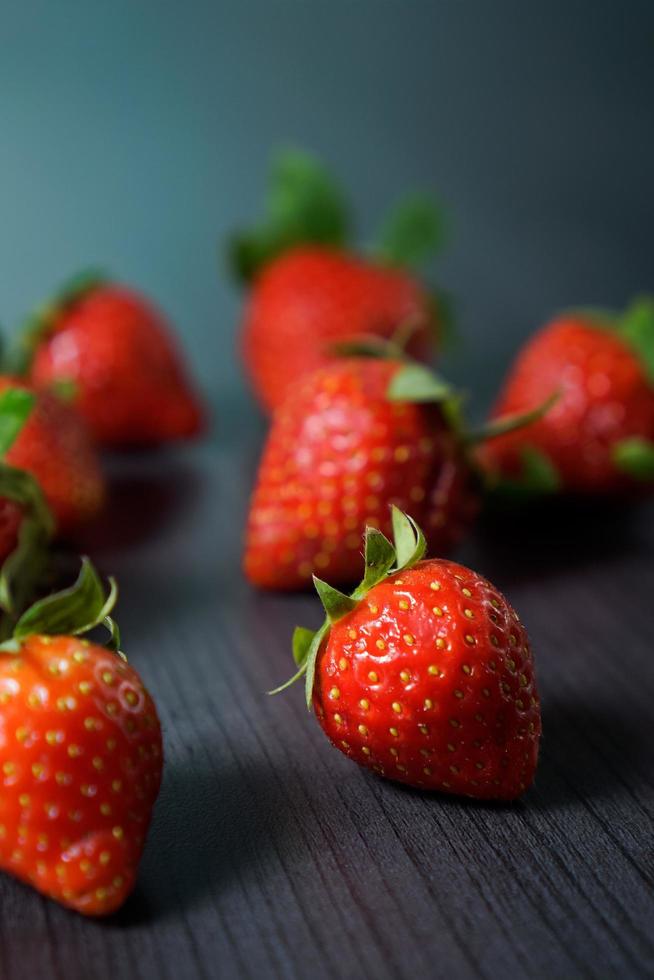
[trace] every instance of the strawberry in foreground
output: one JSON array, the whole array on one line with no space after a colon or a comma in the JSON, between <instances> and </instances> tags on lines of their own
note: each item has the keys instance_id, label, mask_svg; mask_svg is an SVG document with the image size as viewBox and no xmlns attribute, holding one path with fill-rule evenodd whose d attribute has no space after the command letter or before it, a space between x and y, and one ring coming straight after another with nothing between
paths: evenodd
<instances>
[{"instance_id":1,"label":"strawberry in foreground","mask_svg":"<svg viewBox=\"0 0 654 980\"><path fill-rule=\"evenodd\" d=\"M413 271L441 244L442 224L431 203L424 196L412 195L399 205L386 223L378 249L366 257L349 246L349 218L345 203L331 179L317 162L304 154L289 153L279 158L272 174L268 221L261 227L232 241L231 258L238 277L252 284L243 320L242 345L244 361L257 397L268 411L278 406L297 378L326 363L332 343L365 334L390 339L400 324L410 324L413 331L409 349L416 358L425 359L444 315L443 305L430 294Z\"/></svg>"},{"instance_id":2,"label":"strawberry in foreground","mask_svg":"<svg viewBox=\"0 0 654 980\"><path fill-rule=\"evenodd\" d=\"M551 321L525 345L510 373L495 409L495 416L528 410L555 387L560 390L560 399L548 414L527 427L497 439L482 448L481 460L492 479L516 490L602 494L654 491L654 299L636 301L622 316L590 311L569 312Z\"/></svg>"},{"instance_id":3,"label":"strawberry in foreground","mask_svg":"<svg viewBox=\"0 0 654 980\"><path fill-rule=\"evenodd\" d=\"M332 744L354 761L382 775L413 786L483 799L511 800L521 795L534 780L541 729L540 709L528 636L513 609L495 587L472 570L443 559L423 560L426 541L414 521L396 509L393 513L394 545L373 527L365 533L365 579L349 597L318 579L314 581L328 618L317 633L297 627L292 644L298 672L280 691L304 674L307 701Z\"/></svg>"},{"instance_id":4,"label":"strawberry in foreground","mask_svg":"<svg viewBox=\"0 0 654 980\"><path fill-rule=\"evenodd\" d=\"M10 638L0 646L0 741L0 866L46 895L89 916L107 915L120 907L132 889L162 774L162 739L156 708L135 670L113 651L118 645L117 628L110 616L117 594L113 581L108 598L91 564L85 558L75 586L38 602L19 619ZM102 623L110 630L112 650L79 637Z\"/></svg>"},{"instance_id":5,"label":"strawberry in foreground","mask_svg":"<svg viewBox=\"0 0 654 980\"><path fill-rule=\"evenodd\" d=\"M16 369L27 374L35 385L44 388L69 387L75 406L85 419L98 444L114 447L152 446L197 435L203 427L203 411L188 379L178 350L168 326L160 314L140 295L94 274L84 274L68 283L53 300L31 317L23 329L15 356Z\"/></svg>"},{"instance_id":6,"label":"strawberry in foreground","mask_svg":"<svg viewBox=\"0 0 654 980\"><path fill-rule=\"evenodd\" d=\"M308 586L312 573L328 574L331 580L344 585L358 580L361 535L367 525L378 527L387 535L391 533L390 504L412 511L425 530L431 549L443 553L455 546L478 510L477 478L469 456L473 444L525 422L525 418L502 420L484 432L473 434L464 431L456 395L448 385L423 366L395 358L352 357L342 357L302 379L275 414L261 462L248 518L244 562L245 574L254 585L276 589L295 589Z\"/></svg>"}]
</instances>

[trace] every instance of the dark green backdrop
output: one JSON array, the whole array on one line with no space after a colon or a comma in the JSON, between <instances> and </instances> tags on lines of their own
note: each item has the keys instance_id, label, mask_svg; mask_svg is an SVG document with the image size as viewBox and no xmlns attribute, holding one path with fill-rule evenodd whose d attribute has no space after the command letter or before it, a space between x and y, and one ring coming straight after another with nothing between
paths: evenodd
<instances>
[{"instance_id":1,"label":"dark green backdrop","mask_svg":"<svg viewBox=\"0 0 654 980\"><path fill-rule=\"evenodd\" d=\"M575 303L623 303L633 291L653 288L654 60L654 3L631 0L537 3L520 0L395 0L264 0L169 2L158 0L25 0L3 5L0 27L0 318L9 325L68 273L89 262L99 263L149 292L175 320L203 385L219 408L243 397L232 346L239 298L219 272L216 244L231 226L256 214L270 147L281 141L300 143L324 155L347 178L360 205L364 235L387 200L407 184L433 184L450 205L457 233L436 272L459 295L461 327L467 343L449 362L456 379L471 379L480 408L490 396L506 359L524 334L559 306Z\"/></svg>"}]
</instances>

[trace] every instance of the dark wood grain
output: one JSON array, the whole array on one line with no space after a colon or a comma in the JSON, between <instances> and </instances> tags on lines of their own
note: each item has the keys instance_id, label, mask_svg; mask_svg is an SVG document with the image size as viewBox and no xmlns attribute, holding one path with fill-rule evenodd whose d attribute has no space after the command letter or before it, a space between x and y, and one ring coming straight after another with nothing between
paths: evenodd
<instances>
[{"instance_id":1,"label":"dark wood grain","mask_svg":"<svg viewBox=\"0 0 654 980\"><path fill-rule=\"evenodd\" d=\"M304 707L300 689L272 699L262 693L289 673L289 635L294 624L318 622L317 603L309 596L256 595L238 573L239 539L253 458L244 453L206 449L129 462L115 469L112 513L85 543L105 570L118 574L122 587L120 611L126 649L158 701L165 730L166 774L137 890L122 912L109 922L90 922L56 907L6 876L0 876L0 975L5 980L37 976L60 978L310 977L361 978L649 977L654 975L652 872L654 658L652 652L654 589L652 508L629 514L589 506L545 511L521 523L498 514L486 519L460 555L506 590L529 627L537 657L545 730L537 782L521 803L510 806L482 805L410 791L361 771L330 747Z\"/></svg>"}]
</instances>

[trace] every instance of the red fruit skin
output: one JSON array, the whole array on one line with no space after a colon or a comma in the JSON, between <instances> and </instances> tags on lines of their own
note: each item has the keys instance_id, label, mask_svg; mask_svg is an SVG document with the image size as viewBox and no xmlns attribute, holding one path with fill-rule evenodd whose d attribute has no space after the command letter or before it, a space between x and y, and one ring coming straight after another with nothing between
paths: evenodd
<instances>
[{"instance_id":1,"label":"red fruit skin","mask_svg":"<svg viewBox=\"0 0 654 980\"><path fill-rule=\"evenodd\" d=\"M104 916L118 909L132 890L162 773L162 738L155 705L134 670L107 649L74 638L33 636L23 641L18 655L3 653L0 658L0 867L55 900L88 916Z\"/></svg>"},{"instance_id":2,"label":"red fruit skin","mask_svg":"<svg viewBox=\"0 0 654 980\"><path fill-rule=\"evenodd\" d=\"M638 358L620 337L608 330L595 326L589 317L573 315L557 319L546 326L529 341L518 357L493 412L494 417L529 410L540 404L554 391L561 391L560 399L541 420L512 434L489 441L479 453L483 464L494 473L510 477L518 476L521 468L520 451L526 445L538 448L548 456L558 470L565 490L583 493L620 493L634 488L634 481L617 469L612 459L612 448L621 440L632 437L654 438L654 391Z\"/></svg>"},{"instance_id":3,"label":"red fruit skin","mask_svg":"<svg viewBox=\"0 0 654 980\"><path fill-rule=\"evenodd\" d=\"M136 293L115 285L98 287L85 294L60 317L53 330L38 347L31 368L31 378L37 386L48 387L59 381L73 381L77 392L76 406L86 420L95 439L99 444L113 447L150 446L195 436L204 428L203 412L186 376L180 355L167 324L158 312Z\"/></svg>"},{"instance_id":4,"label":"red fruit skin","mask_svg":"<svg viewBox=\"0 0 654 980\"><path fill-rule=\"evenodd\" d=\"M313 246L290 250L268 264L253 286L245 312L242 334L243 359L257 397L269 412L276 408L299 377L318 368L329 359L329 346L356 336L370 334L389 339L401 325L415 323L415 332L407 349L417 359L426 359L433 334L433 314L427 295L417 281L404 272L382 267L349 254Z\"/></svg>"},{"instance_id":5,"label":"red fruit skin","mask_svg":"<svg viewBox=\"0 0 654 980\"><path fill-rule=\"evenodd\" d=\"M74 409L51 393L40 390L33 409L24 426L5 458L10 465L31 473L39 484L52 511L60 535L66 535L97 515L102 508L105 497L105 484L98 457L85 424ZM0 380L0 393L9 387L32 390L29 385L4 375Z\"/></svg>"},{"instance_id":6,"label":"red fruit skin","mask_svg":"<svg viewBox=\"0 0 654 980\"><path fill-rule=\"evenodd\" d=\"M252 585L275 589L307 588L314 573L334 583L346 584L359 579L362 534L366 526L373 526L392 536L390 503L411 514L424 529L432 549L443 553L457 543L477 511L477 498L468 464L437 406L390 402L386 395L391 378L403 366L397 361L346 357L333 362L301 380L273 418L250 507L243 568Z\"/></svg>"},{"instance_id":7,"label":"red fruit skin","mask_svg":"<svg viewBox=\"0 0 654 980\"><path fill-rule=\"evenodd\" d=\"M512 800L522 794L534 780L541 729L540 709L529 639L516 614L498 590L478 574L456 563L438 559L421 562L409 571L397 573L372 589L353 611L333 625L318 655L313 702L318 721L331 742L353 761L391 779L421 788L482 799Z\"/></svg>"}]
</instances>

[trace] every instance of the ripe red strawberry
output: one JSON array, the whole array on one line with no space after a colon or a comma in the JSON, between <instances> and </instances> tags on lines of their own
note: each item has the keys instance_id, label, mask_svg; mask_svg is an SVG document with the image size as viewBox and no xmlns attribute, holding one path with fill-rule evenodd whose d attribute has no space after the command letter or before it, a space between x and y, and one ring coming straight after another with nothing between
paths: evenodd
<instances>
[{"instance_id":1,"label":"ripe red strawberry","mask_svg":"<svg viewBox=\"0 0 654 980\"><path fill-rule=\"evenodd\" d=\"M254 389L268 410L276 408L299 377L326 363L330 357L330 347L336 342L362 335L376 335L390 340L400 324L408 323L415 327L408 350L417 357L424 358L428 352L433 320L431 301L417 281L405 272L381 266L351 254L314 246L301 248L285 253L266 267L253 287L245 311L242 339L244 360Z\"/></svg>"},{"instance_id":2,"label":"ripe red strawberry","mask_svg":"<svg viewBox=\"0 0 654 980\"><path fill-rule=\"evenodd\" d=\"M155 445L196 435L203 427L202 410L186 376L177 348L165 320L149 303L134 291L91 277L78 280L65 289L53 302L29 322L23 341L27 355L27 369L34 384L43 388L63 383L72 385L75 406L85 418L96 441L102 445L122 447Z\"/></svg>"},{"instance_id":3,"label":"ripe red strawberry","mask_svg":"<svg viewBox=\"0 0 654 980\"><path fill-rule=\"evenodd\" d=\"M560 399L547 415L527 427L497 439L485 446L480 456L491 475L534 486L583 493L616 493L642 488L654 489L654 302L645 300L634 305L622 318L581 311L564 314L548 324L527 343L514 364L495 409L495 415L528 410L555 387L560 390Z\"/></svg>"},{"instance_id":4,"label":"ripe red strawberry","mask_svg":"<svg viewBox=\"0 0 654 980\"><path fill-rule=\"evenodd\" d=\"M272 588L291 589L308 586L313 572L328 573L332 580L343 583L357 580L361 534L367 523L390 533L390 503L413 511L426 528L431 545L442 553L458 540L476 512L476 494L463 446L441 405L388 400L392 379L423 377L424 369L394 360L350 357L338 360L299 381L297 387L274 415L251 504L246 537L245 571L252 584Z\"/></svg>"},{"instance_id":5,"label":"ripe red strawberry","mask_svg":"<svg viewBox=\"0 0 654 980\"><path fill-rule=\"evenodd\" d=\"M81 524L98 515L104 501L105 486L98 458L85 425L73 408L54 394L46 391L34 391L25 383L7 376L0 376L0 394L12 390L32 393L35 399L32 411L4 457L8 464L33 475L39 485L54 516L58 532L63 535L69 534Z\"/></svg>"},{"instance_id":6,"label":"ripe red strawberry","mask_svg":"<svg viewBox=\"0 0 654 980\"><path fill-rule=\"evenodd\" d=\"M458 564L440 559L422 561L425 542L413 521L395 511L395 548L374 529L366 534L366 576L360 587L349 598L317 579L315 583L327 613L327 621L316 634L299 628L294 636L294 655L299 666L297 676L306 673L307 699L330 741L352 760L391 779L417 787L485 799L515 799L533 782L542 724L529 639L513 608L494 586L478 574Z\"/></svg>"},{"instance_id":7,"label":"ripe red strawberry","mask_svg":"<svg viewBox=\"0 0 654 980\"><path fill-rule=\"evenodd\" d=\"M243 319L242 348L245 365L257 397L269 411L277 407L297 379L327 362L333 343L366 334L389 339L402 324L413 330L410 349L415 357L425 359L443 315L442 302L437 304L411 270L441 243L441 222L427 198L414 195L404 201L387 223L377 252L365 258L349 244L347 208L337 187L319 164L303 154L292 153L279 158L273 171L267 222L255 232L240 236L233 245L232 258L242 279L254 280Z\"/></svg>"},{"instance_id":8,"label":"ripe red strawberry","mask_svg":"<svg viewBox=\"0 0 654 980\"><path fill-rule=\"evenodd\" d=\"M0 777L3 789L0 798L0 867L57 901L89 916L107 915L119 907L132 889L161 778L162 764L162 738L156 708L135 670L115 653L75 636L48 635L48 625L64 621L73 631L75 610L85 628L108 617L115 594L106 603L101 585L87 561L75 587L38 603L20 619L12 639L0 646ZM94 595L80 612L81 595Z\"/></svg>"},{"instance_id":9,"label":"ripe red strawberry","mask_svg":"<svg viewBox=\"0 0 654 980\"><path fill-rule=\"evenodd\" d=\"M525 417L504 418L484 432L473 435L464 431L456 397L450 388L425 367L395 358L350 357L339 359L301 379L274 416L258 473L247 526L244 565L247 577L254 585L279 589L295 589L308 585L313 572L328 573L332 580L345 584L357 579L360 538L367 524L390 533L390 505L410 509L426 528L431 548L443 554L456 544L473 519L478 507L477 477L470 459L470 445L519 425L544 411L548 403Z\"/></svg>"}]
</instances>

